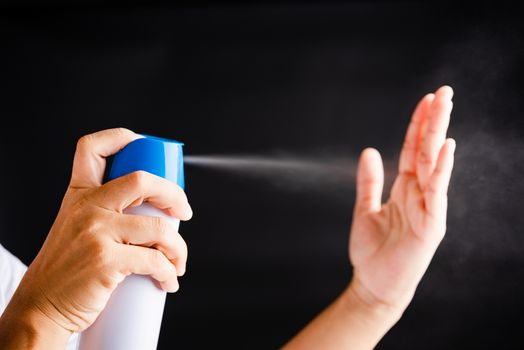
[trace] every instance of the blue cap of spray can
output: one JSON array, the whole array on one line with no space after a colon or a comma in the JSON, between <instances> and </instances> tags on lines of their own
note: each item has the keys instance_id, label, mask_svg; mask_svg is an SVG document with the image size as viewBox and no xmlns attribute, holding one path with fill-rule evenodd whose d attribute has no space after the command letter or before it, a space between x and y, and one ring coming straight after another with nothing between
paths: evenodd
<instances>
[{"instance_id":1,"label":"blue cap of spray can","mask_svg":"<svg viewBox=\"0 0 524 350\"><path fill-rule=\"evenodd\" d=\"M113 161L109 175L107 180L111 180L136 171L142 170L174 182L184 189L183 154L182 148L183 143L177 141L146 135L141 135L145 137L133 141L115 155Z\"/></svg>"}]
</instances>

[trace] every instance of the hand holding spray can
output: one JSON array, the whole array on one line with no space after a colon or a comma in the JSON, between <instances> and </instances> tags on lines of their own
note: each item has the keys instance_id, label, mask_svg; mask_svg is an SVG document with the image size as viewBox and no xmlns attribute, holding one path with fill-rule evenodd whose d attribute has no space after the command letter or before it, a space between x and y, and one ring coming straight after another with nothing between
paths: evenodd
<instances>
[{"instance_id":1,"label":"hand holding spray can","mask_svg":"<svg viewBox=\"0 0 524 350\"><path fill-rule=\"evenodd\" d=\"M81 334L79 350L154 350L157 346L165 301L166 293L158 287L152 277L134 274L125 278L113 292L105 308L94 323ZM182 143L175 141L150 136L146 136L130 143L123 149L115 155L109 176L108 181L139 170L146 171L176 183L183 188L184 183ZM179 220L168 216L160 210L144 202L141 206L125 209L124 214L166 217L174 227L178 231Z\"/></svg>"}]
</instances>

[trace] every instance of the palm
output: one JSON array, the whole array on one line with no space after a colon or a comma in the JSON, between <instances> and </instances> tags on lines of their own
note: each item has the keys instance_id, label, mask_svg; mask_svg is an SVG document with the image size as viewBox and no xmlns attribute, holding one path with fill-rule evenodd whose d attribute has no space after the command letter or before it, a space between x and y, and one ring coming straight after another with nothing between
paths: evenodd
<instances>
[{"instance_id":1,"label":"palm","mask_svg":"<svg viewBox=\"0 0 524 350\"><path fill-rule=\"evenodd\" d=\"M453 163L454 142L445 140L452 105L451 100L452 92L449 87L442 87L435 95L429 94L419 103L407 132L406 139L400 158L399 173L392 189L390 199L384 204L380 204L383 184L383 171L380 156L377 151L369 149L364 151L359 164L357 184L357 199L350 239L350 256L354 269L355 278L377 300L390 305L401 304L407 305L445 232L447 204L446 194Z\"/></svg>"}]
</instances>

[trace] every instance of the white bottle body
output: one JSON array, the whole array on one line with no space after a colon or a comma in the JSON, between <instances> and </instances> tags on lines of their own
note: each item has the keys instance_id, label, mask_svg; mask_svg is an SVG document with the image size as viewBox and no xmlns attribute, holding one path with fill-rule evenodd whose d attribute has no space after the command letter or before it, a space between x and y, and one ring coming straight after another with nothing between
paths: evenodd
<instances>
[{"instance_id":1,"label":"white bottle body","mask_svg":"<svg viewBox=\"0 0 524 350\"><path fill-rule=\"evenodd\" d=\"M155 350L157 346L165 302L166 293L158 287L156 282L150 276L137 275L133 274L124 279L113 292L105 308L94 323L80 335L79 350ZM161 216L167 218L177 231L179 226L179 220L168 216L158 209L146 203L140 206L127 209L126 214L150 216Z\"/></svg>"}]
</instances>

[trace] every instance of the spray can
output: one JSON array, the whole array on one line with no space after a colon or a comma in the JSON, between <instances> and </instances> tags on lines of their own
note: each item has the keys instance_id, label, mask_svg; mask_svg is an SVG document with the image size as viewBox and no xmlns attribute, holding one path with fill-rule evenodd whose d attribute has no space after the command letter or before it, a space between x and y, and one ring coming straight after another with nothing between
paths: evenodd
<instances>
[{"instance_id":1,"label":"spray can","mask_svg":"<svg viewBox=\"0 0 524 350\"><path fill-rule=\"evenodd\" d=\"M80 335L79 350L154 350L157 346L165 301L166 293L159 288L151 277L133 274L125 278L118 286L112 294L105 308L94 323ZM167 179L176 183L183 188L184 184L182 143L176 141L143 135L146 136L130 143L115 155L109 174L108 181L133 172L142 170ZM127 209L124 213L129 214L166 217L178 231L179 220L168 216L161 211L144 202L141 206Z\"/></svg>"}]
</instances>

